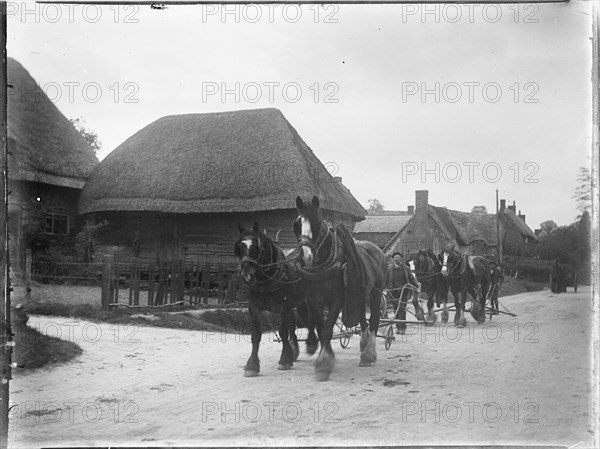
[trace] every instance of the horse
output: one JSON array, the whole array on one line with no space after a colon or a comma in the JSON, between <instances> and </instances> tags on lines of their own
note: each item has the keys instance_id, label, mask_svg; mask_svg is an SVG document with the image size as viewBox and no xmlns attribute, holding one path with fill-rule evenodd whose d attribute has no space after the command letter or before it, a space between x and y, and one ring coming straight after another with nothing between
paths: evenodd
<instances>
[{"instance_id":1,"label":"horse","mask_svg":"<svg viewBox=\"0 0 600 449\"><path fill-rule=\"evenodd\" d=\"M421 250L409 254L406 259L406 263L411 269L417 281L421 283L421 291L425 293L427 297L427 311L426 321L433 324L436 320L436 316L434 310L434 297L435 303L439 308L442 300L447 304L448 290L448 283L441 273L442 265L435 253L431 250ZM446 308L442 313L442 322L448 322L448 313ZM416 318L420 319L418 313ZM416 298L413 298L414 305Z\"/></svg>"},{"instance_id":2,"label":"horse","mask_svg":"<svg viewBox=\"0 0 600 449\"><path fill-rule=\"evenodd\" d=\"M348 230L342 224L331 228L323 220L318 196L313 196L311 203L306 203L298 196L295 203L299 213L293 224L293 229L298 241L299 254L296 263L296 269L308 283L309 294L308 299L318 310L328 309L326 319L316 323L321 349L315 364L316 379L320 381L328 380L335 364L335 360L331 344L333 329L341 311L343 324L351 328L360 323L361 329L360 349L361 353L359 366L364 367L371 366L377 358L375 345L380 316L381 294L385 286L387 273L386 258L381 249L371 242L365 241L354 241ZM366 316L366 297L369 298L370 315L368 323Z\"/></svg>"},{"instance_id":3,"label":"horse","mask_svg":"<svg viewBox=\"0 0 600 449\"><path fill-rule=\"evenodd\" d=\"M299 318L309 330L307 341L307 353L314 354L318 346L318 340L314 331L315 311L311 310L305 299L302 279L292 273L283 252L273 240L259 231L259 224L255 222L253 228L244 228L238 224L240 235L234 246L235 255L240 259L240 270L241 276L249 291L249 300L248 309L251 320L251 332L252 352L244 368L244 376L255 377L260 373L259 347L262 335L261 324L262 311L268 311L278 314L280 318L279 335L282 342L282 351L278 366L279 370L290 370L299 355L298 341L295 332L297 319L294 313L296 307Z\"/></svg>"},{"instance_id":4,"label":"horse","mask_svg":"<svg viewBox=\"0 0 600 449\"><path fill-rule=\"evenodd\" d=\"M485 323L485 306L491 278L489 262L483 257L477 256L472 259L472 268L470 265L466 255L460 254L453 250L445 249L440 255L442 266L441 274L446 278L454 298L456 313L455 311L454 323L460 327L466 326L466 320L464 314L467 297L467 291L473 299L472 303L471 312L472 317L480 324ZM444 310L447 315L446 301L444 304ZM477 287L478 292L474 291ZM481 296L477 299L478 294Z\"/></svg>"}]
</instances>

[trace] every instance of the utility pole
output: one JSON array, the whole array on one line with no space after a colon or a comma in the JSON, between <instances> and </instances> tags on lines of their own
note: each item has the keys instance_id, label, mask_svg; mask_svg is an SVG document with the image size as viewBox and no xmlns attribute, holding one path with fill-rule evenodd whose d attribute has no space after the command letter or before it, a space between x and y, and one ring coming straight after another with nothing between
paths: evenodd
<instances>
[{"instance_id":1,"label":"utility pole","mask_svg":"<svg viewBox=\"0 0 600 449\"><path fill-rule=\"evenodd\" d=\"M499 267L502 262L502 245L500 241L500 227L499 206L498 193L498 189L496 189L496 240L497 244L496 257L496 261Z\"/></svg>"}]
</instances>

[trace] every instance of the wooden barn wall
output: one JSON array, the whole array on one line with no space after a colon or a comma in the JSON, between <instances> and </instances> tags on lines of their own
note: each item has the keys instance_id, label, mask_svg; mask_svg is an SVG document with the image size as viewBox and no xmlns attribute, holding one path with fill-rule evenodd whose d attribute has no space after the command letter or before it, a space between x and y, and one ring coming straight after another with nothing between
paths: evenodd
<instances>
[{"instance_id":1,"label":"wooden barn wall","mask_svg":"<svg viewBox=\"0 0 600 449\"><path fill-rule=\"evenodd\" d=\"M100 248L102 252L115 254L120 261L139 259L153 262L184 259L186 264L213 265L236 265L238 262L234 255L234 243L239 236L238 223L245 227L252 227L254 222L258 222L261 231L265 231L273 239L279 231L278 241L285 252L296 248L297 242L292 230L293 221L298 214L294 209L254 213L206 214L170 214L140 213L106 213L93 215L96 220L107 220L109 225L99 237ZM325 213L326 218L335 224L342 222L352 228L353 224L351 219L337 215Z\"/></svg>"}]
</instances>

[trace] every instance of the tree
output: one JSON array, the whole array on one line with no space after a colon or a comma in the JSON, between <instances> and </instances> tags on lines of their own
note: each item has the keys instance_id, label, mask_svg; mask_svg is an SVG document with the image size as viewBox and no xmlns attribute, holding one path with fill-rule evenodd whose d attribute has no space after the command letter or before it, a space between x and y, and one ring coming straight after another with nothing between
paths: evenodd
<instances>
[{"instance_id":1,"label":"tree","mask_svg":"<svg viewBox=\"0 0 600 449\"><path fill-rule=\"evenodd\" d=\"M101 147L101 143L98 139L98 135L90 129L85 127L85 121L81 118L77 118L75 119L69 119L70 121L76 129L82 136L86 142L90 145L95 154L99 151Z\"/></svg>"},{"instance_id":2,"label":"tree","mask_svg":"<svg viewBox=\"0 0 600 449\"><path fill-rule=\"evenodd\" d=\"M473 206L471 213L476 213L487 214L487 210L486 206Z\"/></svg>"},{"instance_id":3,"label":"tree","mask_svg":"<svg viewBox=\"0 0 600 449\"><path fill-rule=\"evenodd\" d=\"M557 225L553 220L548 220L541 223L540 226L541 233L541 237L547 236L551 234L556 230L558 226Z\"/></svg>"},{"instance_id":4,"label":"tree","mask_svg":"<svg viewBox=\"0 0 600 449\"><path fill-rule=\"evenodd\" d=\"M367 211L369 215L376 215L384 211L384 205L378 199L374 198L368 200L368 204L369 204Z\"/></svg>"},{"instance_id":5,"label":"tree","mask_svg":"<svg viewBox=\"0 0 600 449\"><path fill-rule=\"evenodd\" d=\"M83 226L80 232L75 237L75 249L79 258L84 262L88 263L93 261L98 233L99 233L108 225L108 221L102 221L98 223L88 220Z\"/></svg>"},{"instance_id":6,"label":"tree","mask_svg":"<svg viewBox=\"0 0 600 449\"><path fill-rule=\"evenodd\" d=\"M589 168L585 167L579 167L579 172L577 178L578 185L577 186L573 197L576 201L577 206L577 210L582 213L587 210L591 208L592 195L592 180ZM581 218L580 214L577 218Z\"/></svg>"}]
</instances>

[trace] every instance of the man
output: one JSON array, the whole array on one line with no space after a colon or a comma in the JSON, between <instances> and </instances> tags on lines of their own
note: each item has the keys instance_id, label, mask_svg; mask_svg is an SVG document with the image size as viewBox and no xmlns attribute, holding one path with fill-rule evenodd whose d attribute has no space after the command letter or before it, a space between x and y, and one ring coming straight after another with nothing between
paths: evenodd
<instances>
[{"instance_id":1,"label":"man","mask_svg":"<svg viewBox=\"0 0 600 449\"><path fill-rule=\"evenodd\" d=\"M491 308L493 309L492 314L496 315L499 314L498 302L498 298L499 290L504 281L504 276L500 267L498 267L495 261L490 261L491 275L491 287L492 291L491 300Z\"/></svg>"},{"instance_id":2,"label":"man","mask_svg":"<svg viewBox=\"0 0 600 449\"><path fill-rule=\"evenodd\" d=\"M408 287L403 290L402 287L407 283L417 288L419 285L410 270L403 262L403 254L399 252L394 252L392 256L393 258L393 263L389 265L387 275L387 282L386 289L388 289L391 296L395 311L398 307L398 303L400 303L400 307L398 314L395 318L401 320L406 320L406 307L408 299L413 293L413 290ZM397 330L396 333L404 336L406 328L406 323L396 323Z\"/></svg>"}]
</instances>

